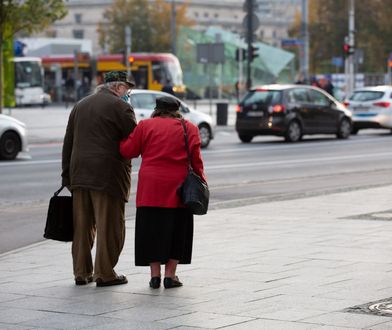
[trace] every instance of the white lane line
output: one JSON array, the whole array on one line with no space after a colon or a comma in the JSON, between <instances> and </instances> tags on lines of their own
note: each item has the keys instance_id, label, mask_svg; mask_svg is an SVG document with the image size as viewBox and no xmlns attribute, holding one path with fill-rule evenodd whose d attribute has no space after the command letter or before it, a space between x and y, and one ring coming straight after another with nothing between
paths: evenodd
<instances>
[{"instance_id":1,"label":"white lane line","mask_svg":"<svg viewBox=\"0 0 392 330\"><path fill-rule=\"evenodd\" d=\"M367 159L371 158L374 162L377 156L379 158L392 157L392 152L386 152L382 153L370 153L344 156L322 157L295 159L272 161L254 162L225 164L215 165L210 165L204 166L206 170L224 169L231 168L237 168L261 166L270 165L283 165L303 163L321 162L336 161L342 161L360 159ZM37 165L61 163L60 159L55 160L29 161L13 161L4 163L0 163L0 167L8 167ZM135 175L138 171L132 170L132 175Z\"/></svg>"},{"instance_id":2,"label":"white lane line","mask_svg":"<svg viewBox=\"0 0 392 330\"><path fill-rule=\"evenodd\" d=\"M264 144L258 145L256 141L251 147L243 147L223 149L215 150L211 148L209 149L203 149L201 153L211 154L215 154L235 152L243 152L265 150L278 150L309 149L313 149L316 144L308 142L307 144L305 140L304 143L295 144L286 145L288 144L270 145L266 145L267 142L261 141L259 142ZM322 148L326 147L347 146L354 144L362 144L370 142L376 142L374 139L370 138L368 139L355 140L345 141L341 141L333 140L329 142L326 141L319 144L318 147ZM385 141L392 142L392 137L382 138L376 140L378 144ZM276 141L274 141L267 141L272 143Z\"/></svg>"},{"instance_id":3,"label":"white lane line","mask_svg":"<svg viewBox=\"0 0 392 330\"><path fill-rule=\"evenodd\" d=\"M232 168L238 168L238 169L246 167L251 167L271 165L285 165L305 163L315 163L313 162L321 163L319 162L341 161L371 158L374 162L375 158L373 157L392 157L392 153L391 152L387 153L380 153L366 154L346 156L323 157L311 158L297 159L274 161L255 162L249 163L242 163L226 164L211 166L206 166L205 169L208 170L218 170Z\"/></svg>"},{"instance_id":4,"label":"white lane line","mask_svg":"<svg viewBox=\"0 0 392 330\"><path fill-rule=\"evenodd\" d=\"M50 164L61 163L61 160L59 159L54 159L56 160L51 160L29 161L31 160L23 161L24 160L16 161L11 161L3 163L0 163L0 167L7 167L24 166L37 165Z\"/></svg>"}]
</instances>

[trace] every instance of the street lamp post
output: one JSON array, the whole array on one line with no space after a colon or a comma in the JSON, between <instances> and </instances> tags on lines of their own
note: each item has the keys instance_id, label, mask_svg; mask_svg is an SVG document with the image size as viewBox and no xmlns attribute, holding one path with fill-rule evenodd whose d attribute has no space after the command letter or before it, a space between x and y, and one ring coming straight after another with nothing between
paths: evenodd
<instances>
[{"instance_id":1,"label":"street lamp post","mask_svg":"<svg viewBox=\"0 0 392 330\"><path fill-rule=\"evenodd\" d=\"M349 95L351 94L354 88L355 82L354 58L355 50L355 0L349 0L349 23L348 27L349 31L348 36L348 45L351 50L346 59L346 94Z\"/></svg>"}]
</instances>

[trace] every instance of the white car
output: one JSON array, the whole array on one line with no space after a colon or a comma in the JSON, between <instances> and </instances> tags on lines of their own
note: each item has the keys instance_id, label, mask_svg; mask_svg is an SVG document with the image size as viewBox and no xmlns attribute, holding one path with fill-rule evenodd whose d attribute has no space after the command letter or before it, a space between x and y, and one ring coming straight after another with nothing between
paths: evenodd
<instances>
[{"instance_id":1,"label":"white car","mask_svg":"<svg viewBox=\"0 0 392 330\"><path fill-rule=\"evenodd\" d=\"M27 146L27 140L26 125L20 121L12 117L0 113L0 160L11 160L15 159L19 152L23 151L24 152L28 151Z\"/></svg>"},{"instance_id":2,"label":"white car","mask_svg":"<svg viewBox=\"0 0 392 330\"><path fill-rule=\"evenodd\" d=\"M190 108L187 104L174 96L163 92L138 89L134 89L130 95L130 102L135 111L137 121L148 118L150 117L156 105L156 99L163 96L170 96L177 99L181 104L180 110L184 118L196 125L199 129L201 141L201 147L203 148L207 147L214 136L211 116Z\"/></svg>"},{"instance_id":3,"label":"white car","mask_svg":"<svg viewBox=\"0 0 392 330\"><path fill-rule=\"evenodd\" d=\"M352 95L345 99L344 105L352 112L353 127L352 134L356 134L360 129L373 128L391 129L392 134L392 86L374 86L372 87L367 87L359 88L353 91Z\"/></svg>"}]
</instances>

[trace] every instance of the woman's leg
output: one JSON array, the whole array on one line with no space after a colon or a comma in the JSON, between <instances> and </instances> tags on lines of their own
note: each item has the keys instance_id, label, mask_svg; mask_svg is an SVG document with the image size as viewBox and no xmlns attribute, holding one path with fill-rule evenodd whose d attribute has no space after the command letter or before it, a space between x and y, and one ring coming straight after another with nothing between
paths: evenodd
<instances>
[{"instance_id":1,"label":"woman's leg","mask_svg":"<svg viewBox=\"0 0 392 330\"><path fill-rule=\"evenodd\" d=\"M179 261L180 260L170 259L169 260L165 265L165 277L173 278L174 279L176 275L175 276L176 272L177 265Z\"/></svg>"},{"instance_id":2,"label":"woman's leg","mask_svg":"<svg viewBox=\"0 0 392 330\"><path fill-rule=\"evenodd\" d=\"M160 262L152 262L154 263L150 263L151 278L154 277L160 277L161 275Z\"/></svg>"}]
</instances>

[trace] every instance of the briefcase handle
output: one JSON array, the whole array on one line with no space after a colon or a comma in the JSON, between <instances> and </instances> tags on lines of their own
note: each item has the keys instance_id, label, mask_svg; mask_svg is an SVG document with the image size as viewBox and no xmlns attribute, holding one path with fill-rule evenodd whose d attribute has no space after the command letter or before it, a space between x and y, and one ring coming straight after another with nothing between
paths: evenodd
<instances>
[{"instance_id":1,"label":"briefcase handle","mask_svg":"<svg viewBox=\"0 0 392 330\"><path fill-rule=\"evenodd\" d=\"M61 191L62 191L65 186L63 185L62 185L59 190L57 190L54 194L54 196L58 196Z\"/></svg>"}]
</instances>

